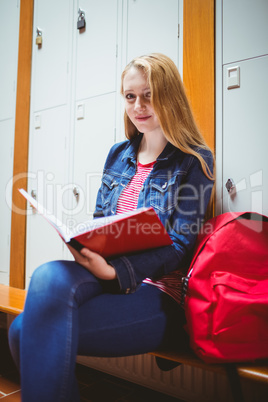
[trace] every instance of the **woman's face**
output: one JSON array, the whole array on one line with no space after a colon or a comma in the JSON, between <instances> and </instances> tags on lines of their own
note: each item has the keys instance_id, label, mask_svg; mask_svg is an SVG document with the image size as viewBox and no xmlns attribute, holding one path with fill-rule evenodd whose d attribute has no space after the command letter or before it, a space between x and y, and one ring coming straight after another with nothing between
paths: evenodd
<instances>
[{"instance_id":1,"label":"woman's face","mask_svg":"<svg viewBox=\"0 0 268 402\"><path fill-rule=\"evenodd\" d=\"M125 109L128 116L132 122L136 127L138 131L145 134L160 129L160 125L157 117L151 104L151 93L147 78L143 71L132 66L129 71L125 75L123 82L123 93L125 101Z\"/></svg>"}]
</instances>

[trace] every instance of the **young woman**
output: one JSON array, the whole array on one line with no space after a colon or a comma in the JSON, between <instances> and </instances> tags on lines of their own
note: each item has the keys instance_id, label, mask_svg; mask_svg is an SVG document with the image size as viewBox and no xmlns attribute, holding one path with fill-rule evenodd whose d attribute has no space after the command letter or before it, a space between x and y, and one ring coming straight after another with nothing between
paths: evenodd
<instances>
[{"instance_id":1,"label":"young woman","mask_svg":"<svg viewBox=\"0 0 268 402\"><path fill-rule=\"evenodd\" d=\"M121 91L125 101L125 127L128 140L113 146L105 163L101 185L97 198L95 217L111 215L144 206L152 206L165 226L172 240L172 245L107 260L86 248L78 252L71 248L75 261L56 261L45 264L35 270L29 288L24 313L16 318L10 328L9 336L11 352L21 373L22 401L27 402L80 401L74 373L77 354L93 356L124 356L144 353L155 350L168 342L178 342L183 334L184 315L178 303L180 290L179 281L181 271L186 270L199 228L203 221L213 186L213 157L196 125L176 66L169 58L161 54L152 54L134 59L126 68L122 75Z\"/></svg>"}]
</instances>

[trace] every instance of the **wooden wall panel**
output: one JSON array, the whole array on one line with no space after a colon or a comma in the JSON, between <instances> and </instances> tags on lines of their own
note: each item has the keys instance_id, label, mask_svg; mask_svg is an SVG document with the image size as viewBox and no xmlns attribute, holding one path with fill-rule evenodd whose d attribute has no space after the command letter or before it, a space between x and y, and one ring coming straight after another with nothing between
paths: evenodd
<instances>
[{"instance_id":1,"label":"wooden wall panel","mask_svg":"<svg viewBox=\"0 0 268 402\"><path fill-rule=\"evenodd\" d=\"M13 195L12 197L13 205L20 209L22 213L18 213L13 207L11 226L11 244L10 267L10 286L24 288L25 284L25 251L26 229L26 217L23 211L25 211L26 204L17 189L21 187L27 188L28 152L29 125L30 105L31 64L32 51L33 7L34 3L33 0L21 0L20 9L19 49L18 60L17 91L16 108L15 131L13 179Z\"/></svg>"},{"instance_id":2,"label":"wooden wall panel","mask_svg":"<svg viewBox=\"0 0 268 402\"><path fill-rule=\"evenodd\" d=\"M214 25L214 15L215 11L214 0L184 0L184 9L183 56L183 80L192 105L193 110L197 123L209 146L214 152L215 146L215 57L214 42L215 44Z\"/></svg>"}]
</instances>

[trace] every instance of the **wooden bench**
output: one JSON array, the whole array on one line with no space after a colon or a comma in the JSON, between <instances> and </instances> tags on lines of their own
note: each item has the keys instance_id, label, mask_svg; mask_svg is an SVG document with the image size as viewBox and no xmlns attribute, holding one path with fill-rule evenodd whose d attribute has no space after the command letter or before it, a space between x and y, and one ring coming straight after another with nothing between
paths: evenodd
<instances>
[{"instance_id":1,"label":"wooden bench","mask_svg":"<svg viewBox=\"0 0 268 402\"><path fill-rule=\"evenodd\" d=\"M169 363L174 363L173 368L182 364L225 375L227 376L229 383L234 402L243 402L244 400L241 381L243 379L266 384L267 388L267 401L268 399L268 360L251 363L221 364L207 364L197 357L188 345L181 345L180 349L172 350L164 350L152 352L150 354L156 356L156 361L160 369L165 370L169 369Z\"/></svg>"},{"instance_id":2,"label":"wooden bench","mask_svg":"<svg viewBox=\"0 0 268 402\"><path fill-rule=\"evenodd\" d=\"M187 345L181 345L179 350L167 350L151 352L150 354L155 356L158 366L163 370L167 370L179 364L183 364L215 372L227 374L229 378L231 387L235 401L242 401L243 399L240 387L239 388L240 379L248 379L259 382L266 383L268 388L268 360L256 363L241 363L233 365L217 364L207 364L197 357ZM8 314L15 315L20 314L23 310L26 297L26 290L16 288L3 285L0 284L0 311Z\"/></svg>"},{"instance_id":3,"label":"wooden bench","mask_svg":"<svg viewBox=\"0 0 268 402\"><path fill-rule=\"evenodd\" d=\"M0 311L10 314L15 316L19 314L23 311L26 297L26 290L16 288L0 284Z\"/></svg>"}]
</instances>

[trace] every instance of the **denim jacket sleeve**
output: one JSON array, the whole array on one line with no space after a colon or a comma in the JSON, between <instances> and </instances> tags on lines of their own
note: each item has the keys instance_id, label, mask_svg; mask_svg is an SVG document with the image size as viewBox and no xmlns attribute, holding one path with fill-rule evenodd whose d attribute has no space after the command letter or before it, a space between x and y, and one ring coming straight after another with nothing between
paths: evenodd
<instances>
[{"instance_id":1,"label":"denim jacket sleeve","mask_svg":"<svg viewBox=\"0 0 268 402\"><path fill-rule=\"evenodd\" d=\"M203 172L199 160L193 156L189 156L187 173L176 190L176 202L171 213L163 222L173 242L171 246L162 247L131 255L124 256L110 260L109 262L116 270L119 283L122 292L127 293L135 292L137 288L146 277L154 278L158 278L177 269L187 269L186 262L190 257L195 243L196 238L204 218L208 203L210 198L213 185L213 181L207 178ZM213 159L210 151L201 151L212 173L213 169Z\"/></svg>"},{"instance_id":2,"label":"denim jacket sleeve","mask_svg":"<svg viewBox=\"0 0 268 402\"><path fill-rule=\"evenodd\" d=\"M161 277L166 273L176 270L180 263L180 257L175 248L172 244L171 246L162 247L131 255L119 257L108 262L115 268L120 288L123 293L134 293L143 280L148 277L153 278Z\"/></svg>"}]
</instances>

